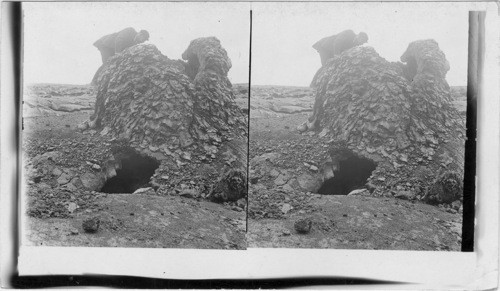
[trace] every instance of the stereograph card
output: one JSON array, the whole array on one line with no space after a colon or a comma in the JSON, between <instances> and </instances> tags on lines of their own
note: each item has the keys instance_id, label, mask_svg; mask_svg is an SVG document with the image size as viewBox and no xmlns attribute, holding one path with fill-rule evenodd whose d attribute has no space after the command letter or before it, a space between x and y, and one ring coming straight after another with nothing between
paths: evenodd
<instances>
[{"instance_id":1,"label":"stereograph card","mask_svg":"<svg viewBox=\"0 0 500 291\"><path fill-rule=\"evenodd\" d=\"M18 264L19 276L76 275L115 275L162 279L286 279L296 287L338 283L318 279L351 279L356 288L375 288L478 289L496 287L498 263L498 164L499 70L498 9L493 3L465 2L30 2L3 3L2 84L2 197L3 233L13 233L12 238L3 237L2 252L17 252L8 264Z\"/></svg>"}]
</instances>

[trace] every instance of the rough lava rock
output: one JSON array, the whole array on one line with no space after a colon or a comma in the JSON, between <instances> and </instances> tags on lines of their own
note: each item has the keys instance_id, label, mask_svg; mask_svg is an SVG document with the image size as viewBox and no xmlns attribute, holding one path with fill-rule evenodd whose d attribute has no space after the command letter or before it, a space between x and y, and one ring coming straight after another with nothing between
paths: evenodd
<instances>
[{"instance_id":1,"label":"rough lava rock","mask_svg":"<svg viewBox=\"0 0 500 291\"><path fill-rule=\"evenodd\" d=\"M463 182L462 178L453 172L447 172L436 178L432 185L429 189L423 200L431 204L448 203L454 202L461 198L463 191Z\"/></svg>"},{"instance_id":2,"label":"rough lava rock","mask_svg":"<svg viewBox=\"0 0 500 291\"><path fill-rule=\"evenodd\" d=\"M242 111L236 104L231 84L226 76L232 64L226 52L215 37L194 39L182 56L188 61L172 60L165 56L152 44L141 44L133 46L112 57L105 65L97 78L97 97L95 111L85 127L95 128L116 142L115 152L119 152L128 147L143 155L162 161L152 180L152 184L161 188L162 193L171 191L187 180L204 189L214 186L203 177L195 181L188 176L200 171L200 164L215 164L217 169L225 171L214 174L226 177L230 172L238 178L246 180L246 150L231 150L246 143L246 121ZM236 195L226 195L237 200L246 195L246 190ZM160 176L169 176L170 183L166 183ZM220 183L229 179L219 179ZM230 166L230 171L223 166Z\"/></svg>"},{"instance_id":3,"label":"rough lava rock","mask_svg":"<svg viewBox=\"0 0 500 291\"><path fill-rule=\"evenodd\" d=\"M356 34L351 30L346 30L338 34L326 37L320 40L313 45L313 48L318 51L321 59L322 66L325 66L328 60L345 51L356 46L362 45L364 43L368 40L367 34L363 32ZM310 87L314 88L317 84L317 77L321 74L323 67L318 70L311 83Z\"/></svg>"},{"instance_id":4,"label":"rough lava rock","mask_svg":"<svg viewBox=\"0 0 500 291\"><path fill-rule=\"evenodd\" d=\"M294 224L294 227L297 232L301 234L305 234L309 233L310 229L311 229L312 223L311 219L307 218L297 220Z\"/></svg>"},{"instance_id":5,"label":"rough lava rock","mask_svg":"<svg viewBox=\"0 0 500 291\"><path fill-rule=\"evenodd\" d=\"M369 159L377 163L377 167L367 182L379 194L386 190L412 190L423 196L431 185L432 177L453 173L460 179L463 175L463 146L465 131L458 112L452 105L450 88L445 79L449 66L444 54L434 40L419 40L411 43L401 59L405 63L391 63L384 59L371 47L355 47L329 59L318 76L314 109L313 114L305 123L308 130L314 130L322 137L330 138L329 153L336 172L340 161L352 156ZM428 175L419 175L425 171Z\"/></svg>"},{"instance_id":6,"label":"rough lava rock","mask_svg":"<svg viewBox=\"0 0 500 291\"><path fill-rule=\"evenodd\" d=\"M246 181L246 177L244 173L236 169L232 169L227 171L213 187L209 194L209 199L216 202L221 201L236 201L246 196L247 188Z\"/></svg>"},{"instance_id":7,"label":"rough lava rock","mask_svg":"<svg viewBox=\"0 0 500 291\"><path fill-rule=\"evenodd\" d=\"M99 217L92 217L87 219L82 222L82 228L83 228L85 232L92 233L98 232L100 224L100 220Z\"/></svg>"}]
</instances>

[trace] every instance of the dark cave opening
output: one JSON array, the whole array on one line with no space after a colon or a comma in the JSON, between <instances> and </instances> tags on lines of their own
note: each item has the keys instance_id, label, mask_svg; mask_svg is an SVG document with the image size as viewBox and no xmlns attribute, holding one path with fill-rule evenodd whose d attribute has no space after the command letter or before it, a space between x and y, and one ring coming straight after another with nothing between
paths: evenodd
<instances>
[{"instance_id":1,"label":"dark cave opening","mask_svg":"<svg viewBox=\"0 0 500 291\"><path fill-rule=\"evenodd\" d=\"M105 184L100 191L106 193L132 193L138 189L150 186L150 180L156 170L160 164L156 159L141 155L132 150L131 150L117 155L121 165L119 169L116 170L117 175L107 180Z\"/></svg>"},{"instance_id":2,"label":"dark cave opening","mask_svg":"<svg viewBox=\"0 0 500 291\"><path fill-rule=\"evenodd\" d=\"M338 170L334 172L334 177L325 181L316 193L328 195L346 195L353 190L363 188L371 174L378 164L368 159L355 156L351 156L346 159L339 161Z\"/></svg>"}]
</instances>

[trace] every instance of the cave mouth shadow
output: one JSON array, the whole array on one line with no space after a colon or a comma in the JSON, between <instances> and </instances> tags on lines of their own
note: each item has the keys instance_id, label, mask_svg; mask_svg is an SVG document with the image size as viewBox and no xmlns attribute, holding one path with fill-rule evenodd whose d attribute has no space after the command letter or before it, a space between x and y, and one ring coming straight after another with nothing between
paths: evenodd
<instances>
[{"instance_id":1,"label":"cave mouth shadow","mask_svg":"<svg viewBox=\"0 0 500 291\"><path fill-rule=\"evenodd\" d=\"M107 193L132 193L138 189L151 186L150 181L151 178L160 164L160 162L153 158L147 156L141 155L133 150L129 150L119 154L118 159L120 166L116 171L117 175L107 180L103 187L101 188L100 192Z\"/></svg>"},{"instance_id":2,"label":"cave mouth shadow","mask_svg":"<svg viewBox=\"0 0 500 291\"><path fill-rule=\"evenodd\" d=\"M367 180L371 175L377 166L377 164L370 159L362 158L352 155L351 154L348 158L340 160L338 164L338 170L334 172L334 177L324 181L320 188L318 189L317 193L325 195L348 195L351 191L365 187Z\"/></svg>"}]
</instances>

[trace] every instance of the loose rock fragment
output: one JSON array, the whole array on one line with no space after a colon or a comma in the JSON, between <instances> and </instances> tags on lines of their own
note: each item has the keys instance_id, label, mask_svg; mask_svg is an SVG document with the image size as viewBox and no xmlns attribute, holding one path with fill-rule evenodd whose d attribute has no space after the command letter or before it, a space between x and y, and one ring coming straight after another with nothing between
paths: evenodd
<instances>
[{"instance_id":1,"label":"loose rock fragment","mask_svg":"<svg viewBox=\"0 0 500 291\"><path fill-rule=\"evenodd\" d=\"M133 194L144 194L148 192L154 192L153 188L151 187L147 187L145 188L140 188L134 191Z\"/></svg>"},{"instance_id":2,"label":"loose rock fragment","mask_svg":"<svg viewBox=\"0 0 500 291\"><path fill-rule=\"evenodd\" d=\"M369 194L369 191L366 189L358 189L354 190L350 192L349 192L347 196L354 196L358 195L359 196L363 196Z\"/></svg>"},{"instance_id":3,"label":"loose rock fragment","mask_svg":"<svg viewBox=\"0 0 500 291\"><path fill-rule=\"evenodd\" d=\"M445 172L437 178L427 192L423 200L431 204L448 203L453 202L457 200L462 196L463 190L463 183L461 177L455 172Z\"/></svg>"},{"instance_id":4,"label":"loose rock fragment","mask_svg":"<svg viewBox=\"0 0 500 291\"><path fill-rule=\"evenodd\" d=\"M394 197L397 198L405 200L412 200L414 197L414 193L410 191L400 191L396 193Z\"/></svg>"},{"instance_id":5,"label":"loose rock fragment","mask_svg":"<svg viewBox=\"0 0 500 291\"><path fill-rule=\"evenodd\" d=\"M199 197L199 192L197 190L193 189L183 189L179 194L180 196L188 198L194 198Z\"/></svg>"},{"instance_id":6,"label":"loose rock fragment","mask_svg":"<svg viewBox=\"0 0 500 291\"><path fill-rule=\"evenodd\" d=\"M61 185L67 184L72 178L72 176L70 174L66 173L62 173L57 180L58 184Z\"/></svg>"},{"instance_id":7,"label":"loose rock fragment","mask_svg":"<svg viewBox=\"0 0 500 291\"><path fill-rule=\"evenodd\" d=\"M70 234L73 235L78 235L79 233L79 231L75 228L71 228L70 230Z\"/></svg>"},{"instance_id":8,"label":"loose rock fragment","mask_svg":"<svg viewBox=\"0 0 500 291\"><path fill-rule=\"evenodd\" d=\"M89 218L83 221L82 226L84 231L90 233L94 233L98 231L99 229L100 224L100 220L99 217L91 217L93 218Z\"/></svg>"},{"instance_id":9,"label":"loose rock fragment","mask_svg":"<svg viewBox=\"0 0 500 291\"><path fill-rule=\"evenodd\" d=\"M238 200L237 201L237 206L243 209L245 209L247 205L247 203L246 198L242 198Z\"/></svg>"},{"instance_id":10,"label":"loose rock fragment","mask_svg":"<svg viewBox=\"0 0 500 291\"><path fill-rule=\"evenodd\" d=\"M308 218L298 219L294 224L294 227L297 232L301 234L305 234L309 233L312 225L312 220Z\"/></svg>"},{"instance_id":11,"label":"loose rock fragment","mask_svg":"<svg viewBox=\"0 0 500 291\"><path fill-rule=\"evenodd\" d=\"M282 205L281 212L282 210L283 214L287 214L292 208L292 206L290 204L286 203Z\"/></svg>"},{"instance_id":12,"label":"loose rock fragment","mask_svg":"<svg viewBox=\"0 0 500 291\"><path fill-rule=\"evenodd\" d=\"M231 169L219 179L213 187L208 196L209 199L213 201L236 201L244 197L246 197L247 193L246 172L241 171L236 169Z\"/></svg>"},{"instance_id":13,"label":"loose rock fragment","mask_svg":"<svg viewBox=\"0 0 500 291\"><path fill-rule=\"evenodd\" d=\"M76 203L72 202L70 202L67 207L68 211L71 213L73 213L78 207L78 205Z\"/></svg>"}]
</instances>

